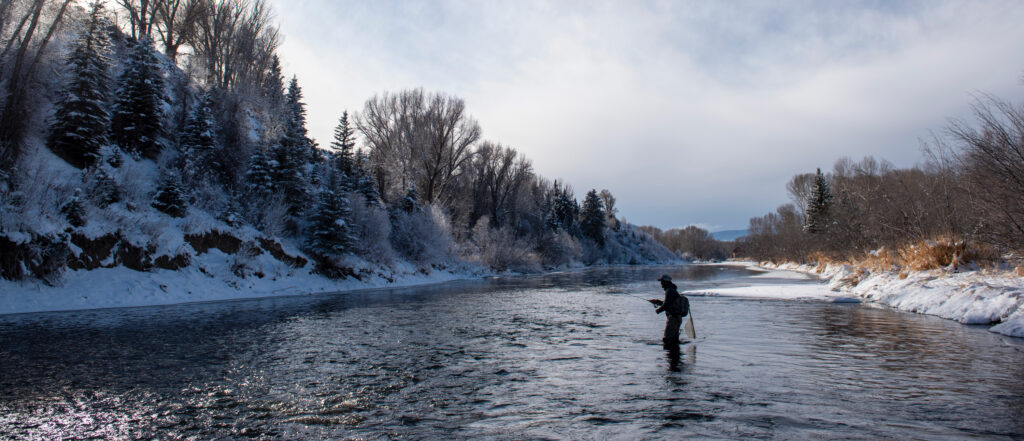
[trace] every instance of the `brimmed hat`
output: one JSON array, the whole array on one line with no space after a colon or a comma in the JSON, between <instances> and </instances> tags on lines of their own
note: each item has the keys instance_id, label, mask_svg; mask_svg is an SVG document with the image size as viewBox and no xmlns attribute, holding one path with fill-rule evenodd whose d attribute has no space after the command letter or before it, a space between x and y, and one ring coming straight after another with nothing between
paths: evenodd
<instances>
[{"instance_id":1,"label":"brimmed hat","mask_svg":"<svg viewBox=\"0 0 1024 441\"><path fill-rule=\"evenodd\" d=\"M666 274L664 274L656 281L663 282L670 282L672 281L671 277Z\"/></svg>"}]
</instances>

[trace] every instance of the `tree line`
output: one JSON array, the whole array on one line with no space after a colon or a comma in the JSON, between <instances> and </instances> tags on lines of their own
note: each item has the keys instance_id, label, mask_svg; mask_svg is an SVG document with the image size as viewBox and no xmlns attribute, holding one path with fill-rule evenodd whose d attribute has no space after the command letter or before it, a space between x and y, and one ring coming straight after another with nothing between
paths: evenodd
<instances>
[{"instance_id":1,"label":"tree line","mask_svg":"<svg viewBox=\"0 0 1024 441\"><path fill-rule=\"evenodd\" d=\"M724 260L731 257L735 246L732 241L719 241L706 229L691 225L681 228L673 228L665 230L652 226L641 226L641 230L645 231L669 249L686 258L700 260Z\"/></svg>"},{"instance_id":2,"label":"tree line","mask_svg":"<svg viewBox=\"0 0 1024 441\"><path fill-rule=\"evenodd\" d=\"M331 143L322 146L308 135L303 91L296 76L286 81L276 51L281 37L264 0L116 0L112 6L96 1L85 8L65 2L34 0L0 0L0 30L5 48L0 56L4 87L21 80L23 97L5 94L0 121L17 120L21 131L3 131L0 188L7 212L54 212L73 229L91 222L98 210L156 210L173 219L197 212L209 213L230 226L251 226L267 234L290 238L315 259L319 272L339 276L352 257L385 264L397 259L437 268L454 259L475 260L498 270L531 270L583 263L634 263L672 259L648 234L616 219L615 199L608 190L590 190L580 203L570 185L536 175L529 160L514 148L484 139L479 123L471 117L462 98L415 88L372 96L359 112L342 111ZM23 200L32 176L28 159L39 144L80 172L76 180L59 186L49 202ZM22 26L47 27L44 38ZM22 58L46 68L25 68ZM140 177L138 170L151 170L151 176ZM125 163L153 165L127 167Z\"/></svg>"},{"instance_id":3,"label":"tree line","mask_svg":"<svg viewBox=\"0 0 1024 441\"><path fill-rule=\"evenodd\" d=\"M1019 257L1024 246L1024 107L985 94L973 103L973 120L958 120L951 123L944 132L923 143L923 160L916 166L902 169L870 156L857 161L845 157L836 162L831 171L795 175L786 185L793 203L782 205L774 212L749 220L749 235L740 241L743 255L760 260L791 261L886 259L898 265L914 265L913 260L928 256L928 264L918 263L922 267Z\"/></svg>"}]
</instances>

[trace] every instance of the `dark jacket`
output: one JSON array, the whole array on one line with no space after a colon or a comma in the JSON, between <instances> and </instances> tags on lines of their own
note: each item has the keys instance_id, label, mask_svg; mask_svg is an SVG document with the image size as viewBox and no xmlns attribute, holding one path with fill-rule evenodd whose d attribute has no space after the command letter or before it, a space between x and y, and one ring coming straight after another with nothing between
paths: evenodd
<instances>
[{"instance_id":1,"label":"dark jacket","mask_svg":"<svg viewBox=\"0 0 1024 441\"><path fill-rule=\"evenodd\" d=\"M689 306L688 299L677 292L677 287L673 284L669 284L669 286L665 287L665 299L662 305L656 311L658 314L664 311L668 314L682 317L688 315Z\"/></svg>"}]
</instances>

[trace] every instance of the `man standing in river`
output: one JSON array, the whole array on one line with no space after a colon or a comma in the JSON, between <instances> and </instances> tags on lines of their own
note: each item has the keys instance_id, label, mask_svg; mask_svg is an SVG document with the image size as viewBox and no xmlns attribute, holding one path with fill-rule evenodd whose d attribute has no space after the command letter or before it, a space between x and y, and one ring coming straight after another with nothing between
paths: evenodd
<instances>
[{"instance_id":1,"label":"man standing in river","mask_svg":"<svg viewBox=\"0 0 1024 441\"><path fill-rule=\"evenodd\" d=\"M667 321L663 341L666 344L679 344L679 329L682 322L682 318L688 314L689 310L689 303L687 298L679 293L676 286L668 275L662 275L658 280L665 292L665 301L655 300L650 301L657 306L656 313L666 312Z\"/></svg>"}]
</instances>

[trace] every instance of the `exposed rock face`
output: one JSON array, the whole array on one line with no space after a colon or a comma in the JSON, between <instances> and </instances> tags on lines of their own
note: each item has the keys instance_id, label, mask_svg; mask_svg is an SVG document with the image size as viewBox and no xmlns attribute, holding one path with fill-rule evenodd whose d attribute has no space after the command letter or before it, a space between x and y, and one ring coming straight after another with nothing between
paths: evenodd
<instances>
[{"instance_id":1,"label":"exposed rock face","mask_svg":"<svg viewBox=\"0 0 1024 441\"><path fill-rule=\"evenodd\" d=\"M276 259L289 265L295 268L305 267L308 262L303 256L292 256L286 253L280 243L271 239L263 238L262 237L258 239L260 246Z\"/></svg>"},{"instance_id":2,"label":"exposed rock face","mask_svg":"<svg viewBox=\"0 0 1024 441\"><path fill-rule=\"evenodd\" d=\"M151 271L156 268L172 270L188 267L192 262L193 253L185 252L174 255L157 255L157 244L136 245L117 232L90 239L82 233L72 232L51 236L33 235L27 240L19 240L6 235L0 235L0 277L11 280L21 280L31 276L51 284L58 279L64 269L89 270L122 266L137 271ZM215 248L228 255L243 254L247 257L253 257L266 252L278 260L294 268L305 267L308 262L306 258L288 254L280 243L273 239L261 237L243 247L244 241L227 232L215 230L200 234L185 234L185 240L198 256ZM242 278L250 271L237 271Z\"/></svg>"},{"instance_id":3,"label":"exposed rock face","mask_svg":"<svg viewBox=\"0 0 1024 441\"><path fill-rule=\"evenodd\" d=\"M199 254L203 254L207 252L212 248L218 249L226 254L235 254L239 249L243 241L235 237L230 234L215 230L200 234L185 234L185 241Z\"/></svg>"}]
</instances>

